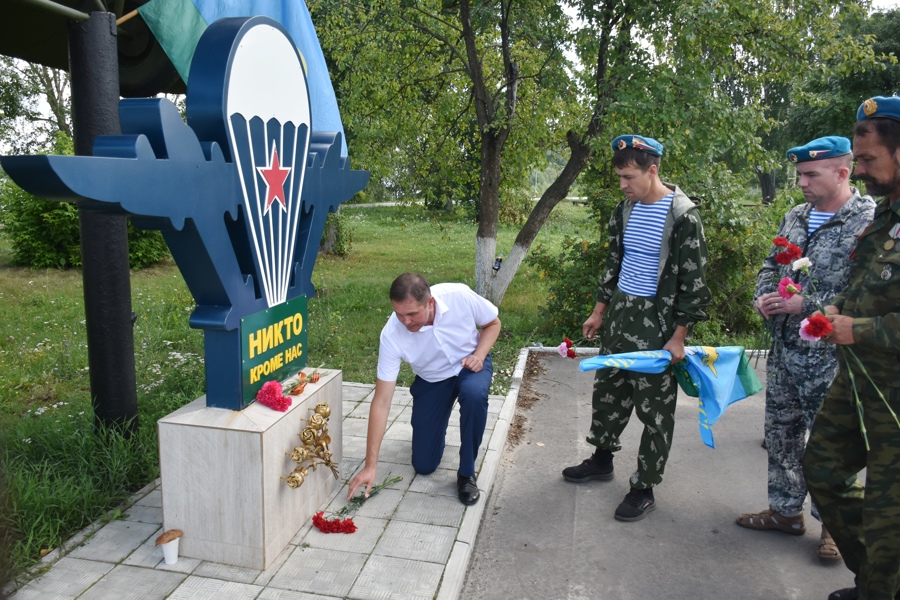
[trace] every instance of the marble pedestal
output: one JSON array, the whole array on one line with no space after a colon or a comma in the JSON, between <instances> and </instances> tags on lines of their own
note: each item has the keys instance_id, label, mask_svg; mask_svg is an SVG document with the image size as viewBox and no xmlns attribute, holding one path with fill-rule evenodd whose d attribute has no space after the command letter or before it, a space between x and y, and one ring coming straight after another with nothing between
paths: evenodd
<instances>
[{"instance_id":1,"label":"marble pedestal","mask_svg":"<svg viewBox=\"0 0 900 600\"><path fill-rule=\"evenodd\" d=\"M293 405L283 413L255 403L241 411L207 408L204 396L165 417L158 422L164 529L182 529L179 553L183 556L260 570L268 568L297 532L330 496L337 482L329 468L312 469L301 487L292 490L283 480L297 466L287 453L300 444L299 435L317 402L326 402L332 408L328 424L334 463L339 464L342 457L342 372L338 370L320 370L321 378L316 384L308 384L302 396L292 397Z\"/></svg>"}]
</instances>

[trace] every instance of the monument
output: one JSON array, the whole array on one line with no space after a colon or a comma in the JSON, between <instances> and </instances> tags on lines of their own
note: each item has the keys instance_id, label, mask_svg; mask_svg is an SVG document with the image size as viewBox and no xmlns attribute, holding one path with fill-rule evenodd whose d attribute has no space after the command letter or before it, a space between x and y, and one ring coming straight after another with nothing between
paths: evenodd
<instances>
[{"instance_id":1,"label":"monument","mask_svg":"<svg viewBox=\"0 0 900 600\"><path fill-rule=\"evenodd\" d=\"M340 463L341 372L324 369L283 414L252 401L266 381L283 381L307 366L307 299L315 292L310 279L327 216L367 184L368 172L350 170L348 157L341 157L341 133L313 131L309 95L301 56L285 29L267 17L227 18L211 23L200 39L192 59L187 96L187 124L168 99L124 99L120 103L121 135L96 137L92 156L21 156L0 158L5 171L25 190L48 199L78 202L83 209L128 214L137 227L160 230L197 304L190 318L190 326L204 330L206 395L159 421L164 527L184 530L180 550L183 555L258 569L266 568L333 489L333 475L325 468L308 474L300 489L290 489L284 480L294 467L290 454L317 404L330 406L329 460Z\"/></svg>"}]
</instances>

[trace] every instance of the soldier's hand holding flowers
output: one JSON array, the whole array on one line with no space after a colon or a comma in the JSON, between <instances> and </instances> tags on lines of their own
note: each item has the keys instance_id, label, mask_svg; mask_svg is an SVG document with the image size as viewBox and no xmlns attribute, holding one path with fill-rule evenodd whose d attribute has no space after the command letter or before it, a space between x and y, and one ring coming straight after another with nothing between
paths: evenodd
<instances>
[{"instance_id":1,"label":"soldier's hand holding flowers","mask_svg":"<svg viewBox=\"0 0 900 600\"><path fill-rule=\"evenodd\" d=\"M852 401L859 416L860 428L867 450L870 449L865 424L862 405L859 398L855 376L862 375L867 379L884 403L900 429L900 421L878 387L872 379L864 366L851 347L853 343L852 326L853 318L839 315L839 311L834 305L822 306L817 303L818 312L802 321L799 334L804 340L813 341L821 340L836 343L850 380L852 392ZM792 262L793 269L802 272L809 277L812 264L808 258L802 258ZM799 286L786 277L779 286L779 291L783 290L788 294L797 294L792 290L796 288L799 292ZM813 281L810 277L810 285L814 297L815 291Z\"/></svg>"}]
</instances>

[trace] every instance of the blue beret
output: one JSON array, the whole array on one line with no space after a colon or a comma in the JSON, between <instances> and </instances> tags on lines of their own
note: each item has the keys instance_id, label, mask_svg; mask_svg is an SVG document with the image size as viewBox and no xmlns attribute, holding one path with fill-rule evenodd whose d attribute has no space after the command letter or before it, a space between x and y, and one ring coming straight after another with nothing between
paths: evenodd
<instances>
[{"instance_id":1,"label":"blue beret","mask_svg":"<svg viewBox=\"0 0 900 600\"><path fill-rule=\"evenodd\" d=\"M630 134L619 136L613 140L612 147L613 151L621 150L630 147L657 156L662 156L664 146L652 138Z\"/></svg>"},{"instance_id":2,"label":"blue beret","mask_svg":"<svg viewBox=\"0 0 900 600\"><path fill-rule=\"evenodd\" d=\"M893 96L889 97L881 96L876 96L865 101L861 104L857 112L857 121L861 121L867 118L886 118L900 121L900 97Z\"/></svg>"},{"instance_id":3,"label":"blue beret","mask_svg":"<svg viewBox=\"0 0 900 600\"><path fill-rule=\"evenodd\" d=\"M850 154L851 150L851 144L850 140L844 137L836 136L825 136L827 137L818 138L802 146L794 147L787 151L786 155L789 160L796 163L827 159Z\"/></svg>"}]
</instances>

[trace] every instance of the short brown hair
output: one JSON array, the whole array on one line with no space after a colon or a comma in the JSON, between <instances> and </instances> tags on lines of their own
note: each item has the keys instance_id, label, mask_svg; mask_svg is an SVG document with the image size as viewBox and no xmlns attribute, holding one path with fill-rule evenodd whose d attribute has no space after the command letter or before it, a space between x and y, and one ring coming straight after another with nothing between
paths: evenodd
<instances>
[{"instance_id":1,"label":"short brown hair","mask_svg":"<svg viewBox=\"0 0 900 600\"><path fill-rule=\"evenodd\" d=\"M854 127L854 135L864 137L874 132L877 134L882 145L892 154L900 147L900 121L886 118L870 118L857 122Z\"/></svg>"},{"instance_id":2,"label":"short brown hair","mask_svg":"<svg viewBox=\"0 0 900 600\"><path fill-rule=\"evenodd\" d=\"M615 151L612 159L612 163L615 168L624 168L633 165L637 166L645 173L654 163L658 167L661 162L661 157L631 147L627 147Z\"/></svg>"},{"instance_id":3,"label":"short brown hair","mask_svg":"<svg viewBox=\"0 0 900 600\"><path fill-rule=\"evenodd\" d=\"M409 298L413 299L420 304L427 302L431 296L430 291L430 284L421 274L408 272L397 277L393 282L390 289L389 296L390 300L396 302L403 302Z\"/></svg>"}]
</instances>

